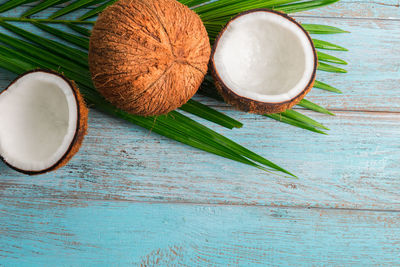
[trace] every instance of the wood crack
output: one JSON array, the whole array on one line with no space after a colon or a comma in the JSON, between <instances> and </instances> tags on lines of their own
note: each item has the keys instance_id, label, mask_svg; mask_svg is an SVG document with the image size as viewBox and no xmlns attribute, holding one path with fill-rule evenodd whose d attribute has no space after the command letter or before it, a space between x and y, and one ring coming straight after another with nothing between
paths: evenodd
<instances>
[{"instance_id":1,"label":"wood crack","mask_svg":"<svg viewBox=\"0 0 400 267\"><path fill-rule=\"evenodd\" d=\"M381 212L400 213L400 209L384 209L362 208L358 208L322 207L315 206L295 205L281 205L261 204L233 203L215 203L205 202L183 201L158 201L146 200L142 201L120 198L117 196L113 196L107 195L113 199L107 198L109 199L81 198L73 198L69 197L55 198L35 198L36 200L40 199L45 200L53 200L58 201L62 199L63 201L68 200L76 201L80 200L88 202L91 201L95 202L100 201L105 201L117 203L119 202L136 203L155 204L172 205L170 204L179 205L208 206L215 207L221 206L244 207L272 208L289 209L299 209L314 210L335 211L339 211L372 212ZM2 196L1 199L30 199L29 197L13 196Z\"/></svg>"}]
</instances>

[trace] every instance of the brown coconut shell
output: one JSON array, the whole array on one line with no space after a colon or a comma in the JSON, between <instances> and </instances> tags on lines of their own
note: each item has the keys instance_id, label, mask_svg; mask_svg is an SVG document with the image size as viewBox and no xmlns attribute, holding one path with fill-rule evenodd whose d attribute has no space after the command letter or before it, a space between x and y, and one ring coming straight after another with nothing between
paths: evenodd
<instances>
[{"instance_id":1,"label":"brown coconut shell","mask_svg":"<svg viewBox=\"0 0 400 267\"><path fill-rule=\"evenodd\" d=\"M207 32L199 16L186 6L174 0L120 0L103 11L98 18L90 36L89 59L90 70L95 87L107 100L119 108L133 114L145 116L165 114L179 107L188 101L197 91L207 71L208 63L211 50Z\"/></svg>"},{"instance_id":2,"label":"brown coconut shell","mask_svg":"<svg viewBox=\"0 0 400 267\"><path fill-rule=\"evenodd\" d=\"M214 79L217 90L224 99L224 101L240 110L252 113L261 114L270 114L283 112L288 109L299 103L312 88L314 84L316 76L316 72L318 63L316 50L309 34L300 24L291 17L284 13L268 9L255 9L243 12L232 18L223 28L215 40L212 50L210 64L211 73ZM262 102L241 96L232 91L221 79L215 66L214 57L219 40L231 22L240 17L247 14L260 11L273 13L283 17L296 24L306 35L313 49L314 59L314 69L312 77L306 87L296 96L290 100L281 102L273 103Z\"/></svg>"},{"instance_id":3,"label":"brown coconut shell","mask_svg":"<svg viewBox=\"0 0 400 267\"><path fill-rule=\"evenodd\" d=\"M67 78L61 74L57 72L52 70L42 69L36 69L31 71L26 72L20 75L9 84L6 89L0 92L0 94L5 91L20 78L28 74L35 72L43 72L56 75L66 81L70 86L72 90L75 97L78 109L77 112L77 126L75 135L68 149L58 162L57 162L52 166L44 170L36 171L23 170L15 167L7 162L0 154L0 159L8 166L13 169L19 172L29 175L37 175L46 173L52 171L54 171L66 165L79 150L81 146L85 136L87 132L88 124L88 109L82 96L75 82Z\"/></svg>"}]
</instances>

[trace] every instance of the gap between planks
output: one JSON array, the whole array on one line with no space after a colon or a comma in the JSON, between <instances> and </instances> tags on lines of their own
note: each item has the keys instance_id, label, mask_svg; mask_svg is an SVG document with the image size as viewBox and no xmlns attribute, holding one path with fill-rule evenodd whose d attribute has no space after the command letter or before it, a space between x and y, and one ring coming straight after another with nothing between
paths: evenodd
<instances>
[{"instance_id":1,"label":"gap between planks","mask_svg":"<svg viewBox=\"0 0 400 267\"><path fill-rule=\"evenodd\" d=\"M394 111L374 110L364 110L350 109L332 108L327 109L335 114L335 112L340 113L363 113L382 114L386 114L390 115L391 114L395 115L400 114L400 111ZM231 110L240 111L225 103L220 102L222 103L218 104L207 104L207 106L216 109L223 111ZM312 111L299 106L295 106L292 110L305 111L312 112L312 115L316 113Z\"/></svg>"},{"instance_id":2,"label":"gap between planks","mask_svg":"<svg viewBox=\"0 0 400 267\"><path fill-rule=\"evenodd\" d=\"M308 18L323 19L327 19L346 20L360 20L379 21L400 21L400 18L389 18L391 17L384 18L366 17L352 17L344 16L340 17L330 16L326 16L308 15L299 15L293 14L293 17L296 18Z\"/></svg>"},{"instance_id":3,"label":"gap between planks","mask_svg":"<svg viewBox=\"0 0 400 267\"><path fill-rule=\"evenodd\" d=\"M252 207L267 208L288 209L292 209L297 210L302 209L328 211L339 211L362 212L381 212L400 213L400 210L396 209L391 209L351 208L329 207L318 207L299 205L277 205L242 203L244 204L236 203L214 203L202 202L180 201L143 201L124 199L112 199L74 198L67 198L64 197L60 198L35 198L36 201L40 202L40 200L47 201L52 201L56 202L61 200L66 201L100 202L119 203L145 204L172 205L205 206L212 207ZM22 200L27 200L32 199L29 197L25 198L21 197L9 197L11 196L3 197L0 196L0 200L12 200L18 199ZM0 201L0 204L4 202Z\"/></svg>"}]
</instances>

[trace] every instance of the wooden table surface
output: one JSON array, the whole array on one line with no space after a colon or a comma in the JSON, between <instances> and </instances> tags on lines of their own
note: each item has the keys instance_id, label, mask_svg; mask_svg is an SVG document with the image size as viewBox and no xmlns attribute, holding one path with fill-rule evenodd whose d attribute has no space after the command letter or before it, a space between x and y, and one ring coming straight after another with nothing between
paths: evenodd
<instances>
[{"instance_id":1,"label":"wooden table surface","mask_svg":"<svg viewBox=\"0 0 400 267\"><path fill-rule=\"evenodd\" d=\"M304 111L331 129L328 136L318 135L262 117L235 111L226 105L199 97L204 102L245 123L243 129L229 130L204 122L214 129L285 167L299 176L299 180L276 177L250 167L194 149L91 109L89 123L89 132L79 153L67 166L58 171L45 175L31 177L19 174L0 163L0 266L123 266L127 265L166 266L180 266L315 265L339 266L352 265L400 265L400 0L343 0L331 6L295 15L300 22L328 24L348 30L352 33L318 37L344 46L351 51L332 53L349 61L348 74L318 73L319 79L340 88L345 94L338 95L313 89L308 98L336 112L336 117ZM0 85L5 88L14 75L0 70ZM21 10L10 12L16 16Z\"/></svg>"}]
</instances>

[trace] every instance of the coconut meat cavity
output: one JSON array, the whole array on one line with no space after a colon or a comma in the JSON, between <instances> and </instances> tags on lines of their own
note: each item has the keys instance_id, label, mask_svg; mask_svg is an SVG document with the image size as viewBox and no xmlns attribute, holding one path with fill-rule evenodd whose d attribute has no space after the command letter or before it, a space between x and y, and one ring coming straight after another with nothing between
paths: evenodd
<instances>
[{"instance_id":1,"label":"coconut meat cavity","mask_svg":"<svg viewBox=\"0 0 400 267\"><path fill-rule=\"evenodd\" d=\"M264 102L273 103L287 101L298 95L310 82L315 64L312 44L303 30L293 22L276 13L259 11L241 16L231 21L220 38L214 53L214 62L219 76L228 88L240 96Z\"/></svg>"},{"instance_id":2,"label":"coconut meat cavity","mask_svg":"<svg viewBox=\"0 0 400 267\"><path fill-rule=\"evenodd\" d=\"M0 94L0 154L7 163L18 169L29 171L35 171L47 169L54 165L64 156L73 140L76 132L78 116L77 102L73 91L70 85L62 78L54 74L43 72L31 72L19 78L7 88L4 92Z\"/></svg>"}]
</instances>

